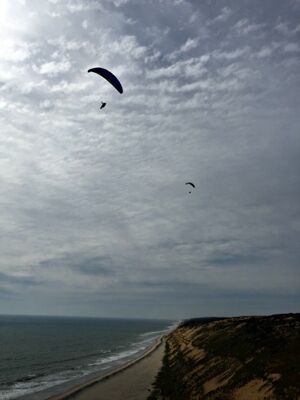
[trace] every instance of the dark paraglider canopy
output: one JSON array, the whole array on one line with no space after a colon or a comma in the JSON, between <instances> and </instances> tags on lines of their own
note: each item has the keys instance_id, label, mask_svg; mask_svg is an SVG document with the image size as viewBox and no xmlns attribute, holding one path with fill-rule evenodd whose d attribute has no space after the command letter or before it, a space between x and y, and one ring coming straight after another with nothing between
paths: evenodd
<instances>
[{"instance_id":1,"label":"dark paraglider canopy","mask_svg":"<svg viewBox=\"0 0 300 400\"><path fill-rule=\"evenodd\" d=\"M106 103L105 102L101 102L100 110L101 109L103 109L106 105Z\"/></svg>"},{"instance_id":2,"label":"dark paraglider canopy","mask_svg":"<svg viewBox=\"0 0 300 400\"><path fill-rule=\"evenodd\" d=\"M191 185L194 189L195 187L195 185L191 182L186 182L185 185Z\"/></svg>"},{"instance_id":3,"label":"dark paraglider canopy","mask_svg":"<svg viewBox=\"0 0 300 400\"><path fill-rule=\"evenodd\" d=\"M123 89L121 84L117 77L111 72L106 69L98 67L94 67L96 68L89 69L88 72L93 72L99 75L108 81L119 93L123 93Z\"/></svg>"},{"instance_id":4,"label":"dark paraglider canopy","mask_svg":"<svg viewBox=\"0 0 300 400\"><path fill-rule=\"evenodd\" d=\"M195 187L195 185L191 182L186 182L185 185L189 185L193 187L194 189ZM188 192L191 194L191 191Z\"/></svg>"}]
</instances>

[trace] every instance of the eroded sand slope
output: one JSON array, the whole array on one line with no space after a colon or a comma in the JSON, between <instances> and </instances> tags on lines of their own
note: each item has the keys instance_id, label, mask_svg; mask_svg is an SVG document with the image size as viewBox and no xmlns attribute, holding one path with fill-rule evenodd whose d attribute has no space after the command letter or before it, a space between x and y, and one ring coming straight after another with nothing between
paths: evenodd
<instances>
[{"instance_id":1,"label":"eroded sand slope","mask_svg":"<svg viewBox=\"0 0 300 400\"><path fill-rule=\"evenodd\" d=\"M300 314L287 314L262 317L242 317L213 320L201 319L187 321L167 337L166 350L163 367L156 380L156 389L151 395L151 400L158 399L182 400L189 399L239 400L300 399L300 381L299 370L300 348Z\"/></svg>"}]
</instances>

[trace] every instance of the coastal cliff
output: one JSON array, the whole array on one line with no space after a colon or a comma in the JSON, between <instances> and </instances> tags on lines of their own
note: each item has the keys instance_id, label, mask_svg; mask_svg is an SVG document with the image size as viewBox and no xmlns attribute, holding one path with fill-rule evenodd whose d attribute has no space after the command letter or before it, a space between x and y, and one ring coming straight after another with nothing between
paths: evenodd
<instances>
[{"instance_id":1,"label":"coastal cliff","mask_svg":"<svg viewBox=\"0 0 300 400\"><path fill-rule=\"evenodd\" d=\"M166 337L166 347L163 362L163 366L158 374L149 400L243 400L300 399L300 378L299 371L300 349L300 314L286 314L280 315L257 317L244 317L212 319L202 318L186 321Z\"/></svg>"}]
</instances>

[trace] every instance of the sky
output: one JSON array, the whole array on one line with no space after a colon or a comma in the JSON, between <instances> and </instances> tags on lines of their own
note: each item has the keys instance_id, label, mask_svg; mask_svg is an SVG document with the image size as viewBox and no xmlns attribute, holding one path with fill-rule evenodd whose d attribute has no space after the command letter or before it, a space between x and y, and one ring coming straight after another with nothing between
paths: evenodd
<instances>
[{"instance_id":1,"label":"sky","mask_svg":"<svg viewBox=\"0 0 300 400\"><path fill-rule=\"evenodd\" d=\"M294 0L13 0L0 0L0 314L23 314L181 319L195 316L267 314L299 311L300 209L300 0ZM117 75L125 89L122 96L104 79L86 70L98 66L107 68ZM98 110L102 100L108 103L105 109ZM195 189L185 186L186 181L193 181Z\"/></svg>"}]
</instances>

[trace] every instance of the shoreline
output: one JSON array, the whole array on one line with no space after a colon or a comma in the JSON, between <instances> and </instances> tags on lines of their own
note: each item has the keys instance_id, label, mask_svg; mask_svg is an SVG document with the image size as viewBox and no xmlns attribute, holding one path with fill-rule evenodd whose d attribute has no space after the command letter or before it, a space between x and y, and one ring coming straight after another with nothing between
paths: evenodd
<instances>
[{"instance_id":1,"label":"shoreline","mask_svg":"<svg viewBox=\"0 0 300 400\"><path fill-rule=\"evenodd\" d=\"M145 349L137 351L134 355L124 357L122 364L113 365L105 369L99 369L82 376L77 377L67 381L37 391L24 394L16 398L16 400L65 400L76 397L80 393L102 382L107 382L111 377L116 377L124 371L138 363L141 362L141 368L149 369L149 363L154 363L150 359L148 363L143 363L144 359L151 356L159 347L164 345L166 336L175 330L182 322L182 320L177 320L176 322L171 324L168 328L163 330L161 334L151 341ZM157 353L161 353L163 350L158 350ZM157 358L157 355L152 357ZM139 371L136 372L140 375ZM153 365L152 368L156 368Z\"/></svg>"},{"instance_id":2,"label":"shoreline","mask_svg":"<svg viewBox=\"0 0 300 400\"><path fill-rule=\"evenodd\" d=\"M113 377L114 377L150 356L161 346L164 344L164 338L172 329L158 337L145 349L141 352L137 353L135 358L129 359L120 365L112 367L106 370L99 370L83 377L54 386L48 388L43 390L20 396L15 400L66 400L79 394L89 388L106 381Z\"/></svg>"},{"instance_id":3,"label":"shoreline","mask_svg":"<svg viewBox=\"0 0 300 400\"><path fill-rule=\"evenodd\" d=\"M107 372L103 375L100 375L97 377L92 378L86 382L75 386L66 392L61 394L56 395L46 398L46 400L67 400L72 396L76 395L93 386L97 384L107 380L117 375L136 364L148 357L164 343L164 339L165 335L158 337L153 344L135 359L129 361L118 367L113 368L111 371Z\"/></svg>"}]
</instances>

